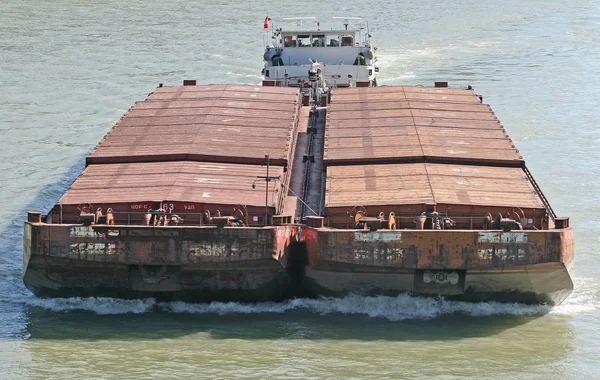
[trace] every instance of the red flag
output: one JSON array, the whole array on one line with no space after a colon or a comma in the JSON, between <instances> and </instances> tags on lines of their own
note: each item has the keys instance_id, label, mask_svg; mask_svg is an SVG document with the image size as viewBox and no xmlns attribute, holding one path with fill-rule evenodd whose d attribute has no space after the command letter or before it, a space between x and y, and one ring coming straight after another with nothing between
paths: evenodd
<instances>
[{"instance_id":1,"label":"red flag","mask_svg":"<svg viewBox=\"0 0 600 380\"><path fill-rule=\"evenodd\" d=\"M264 29L268 29L269 28L269 24L268 22L272 19L268 16L266 16L264 23Z\"/></svg>"}]
</instances>

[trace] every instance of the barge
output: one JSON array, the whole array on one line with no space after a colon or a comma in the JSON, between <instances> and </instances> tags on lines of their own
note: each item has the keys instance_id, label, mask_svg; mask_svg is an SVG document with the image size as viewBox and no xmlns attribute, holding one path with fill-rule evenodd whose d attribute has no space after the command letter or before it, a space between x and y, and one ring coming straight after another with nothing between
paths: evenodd
<instances>
[{"instance_id":1,"label":"barge","mask_svg":"<svg viewBox=\"0 0 600 380\"><path fill-rule=\"evenodd\" d=\"M190 79L181 86L159 86L143 101L135 104L87 157L84 171L46 215L30 211L24 227L24 282L28 289L40 297L103 296L126 298L154 297L165 300L208 301L275 301L297 296L394 295L405 293L461 300L559 304L572 292L573 232L568 219L557 217L494 112L472 88L449 88L444 81L430 86L376 86L376 50L370 43L369 34L347 28L341 30L284 32L278 27L268 31L276 43L266 48L263 85L198 85ZM328 72L337 64L345 79Z\"/></svg>"}]
</instances>

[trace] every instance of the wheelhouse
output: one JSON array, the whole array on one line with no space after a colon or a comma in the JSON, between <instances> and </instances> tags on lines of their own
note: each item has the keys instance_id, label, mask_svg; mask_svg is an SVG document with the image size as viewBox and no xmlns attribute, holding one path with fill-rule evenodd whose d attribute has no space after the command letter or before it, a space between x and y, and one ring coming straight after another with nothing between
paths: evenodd
<instances>
[{"instance_id":1,"label":"wheelhouse","mask_svg":"<svg viewBox=\"0 0 600 380\"><path fill-rule=\"evenodd\" d=\"M368 28L348 29L345 23L346 29L321 30L319 22L317 30L301 30L285 31L281 28L271 27L271 44L267 46L264 55L263 77L265 85L269 85L289 87L313 87L310 83L310 76L311 66L315 63L319 64L319 73L325 93L328 88L341 87L367 87L376 85L375 73L379 71L376 66L377 58L377 49L371 45Z\"/></svg>"}]
</instances>

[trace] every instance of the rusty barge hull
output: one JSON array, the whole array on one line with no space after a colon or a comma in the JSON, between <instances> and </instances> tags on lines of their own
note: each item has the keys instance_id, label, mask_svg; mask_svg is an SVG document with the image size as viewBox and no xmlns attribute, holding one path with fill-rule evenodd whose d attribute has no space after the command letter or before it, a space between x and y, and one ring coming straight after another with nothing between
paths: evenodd
<instances>
[{"instance_id":1,"label":"rusty barge hull","mask_svg":"<svg viewBox=\"0 0 600 380\"><path fill-rule=\"evenodd\" d=\"M46 216L31 211L25 224L23 282L36 295L46 297L99 296L195 301L276 301L297 296L394 295L405 293L469 301L491 301L560 304L572 291L574 236L568 218L558 218L525 165L525 161L492 111L473 90L432 87L380 87L332 89L329 105L303 107L299 89L234 85L192 85L160 87L129 110L87 157L85 169Z\"/></svg>"},{"instance_id":2,"label":"rusty barge hull","mask_svg":"<svg viewBox=\"0 0 600 380\"><path fill-rule=\"evenodd\" d=\"M572 228L550 231L524 231L514 232L492 231L423 231L405 230L372 232L352 230L333 230L325 228L304 228L302 232L311 264L306 273L305 287L315 294L330 296L340 296L351 294L394 296L403 293L428 296L443 296L450 299L466 301L487 301L559 304L574 290L570 275L573 259L573 232Z\"/></svg>"},{"instance_id":3,"label":"rusty barge hull","mask_svg":"<svg viewBox=\"0 0 600 380\"><path fill-rule=\"evenodd\" d=\"M441 296L455 300L559 304L574 290L570 274L573 262L573 228L550 231L505 232L501 231L425 231L406 230L386 231L343 230L292 226L277 226L270 228L167 227L54 225L27 222L25 231L24 281L30 291L41 297L101 296L124 298L154 297L161 300L258 302L263 301L278 301L291 297L343 296L349 294L394 296L405 293L423 296Z\"/></svg>"},{"instance_id":4,"label":"rusty barge hull","mask_svg":"<svg viewBox=\"0 0 600 380\"><path fill-rule=\"evenodd\" d=\"M37 295L45 297L106 296L125 298L153 297L170 300L205 301L270 301L283 299L288 288L286 271L280 260L295 227L272 227L268 220L281 213L286 203L286 188L289 184L301 107L299 90L243 85L197 85L193 82L183 86L157 87L144 101L136 103L116 124L86 158L86 168L44 218L34 212L25 225L23 280L27 288Z\"/></svg>"},{"instance_id":5,"label":"rusty barge hull","mask_svg":"<svg viewBox=\"0 0 600 380\"><path fill-rule=\"evenodd\" d=\"M153 297L164 300L207 301L275 301L288 297L289 280L285 269L278 260L283 257L291 237L296 235L297 227L247 228L189 227L98 226L56 225L41 223L27 223L25 229L24 281L28 289L36 295L46 297L101 296L124 298L140 298Z\"/></svg>"}]
</instances>

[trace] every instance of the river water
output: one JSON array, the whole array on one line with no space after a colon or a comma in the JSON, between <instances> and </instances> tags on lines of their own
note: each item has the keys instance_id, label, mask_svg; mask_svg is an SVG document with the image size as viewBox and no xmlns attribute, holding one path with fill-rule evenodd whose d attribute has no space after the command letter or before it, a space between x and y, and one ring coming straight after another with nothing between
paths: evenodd
<instances>
[{"instance_id":1,"label":"river water","mask_svg":"<svg viewBox=\"0 0 600 380\"><path fill-rule=\"evenodd\" d=\"M337 7L324 2L241 2L226 0L212 4L204 1L41 1L1 0L0 5L0 317L0 378L235 378L547 378L566 379L599 378L600 275L597 271L600 222L600 132L596 119L600 87L600 4L595 0L562 1L556 0L467 0L451 5L429 0L407 0L402 2L349 0ZM491 105L526 160L527 165L559 215L569 216L576 232L575 292L559 307L487 303L471 304L410 297L295 300L283 303L259 305L158 303L152 300L76 299L43 300L35 298L22 286L22 225L27 209L47 211L82 170L85 156L134 102L145 98L158 84L177 85L184 79L197 79L201 83L260 83L263 43L262 22L267 13L275 20L288 16L320 16L326 29L334 26L330 16L364 16L381 54L380 84L430 85L436 80L448 80L453 87L471 85Z\"/></svg>"}]
</instances>

